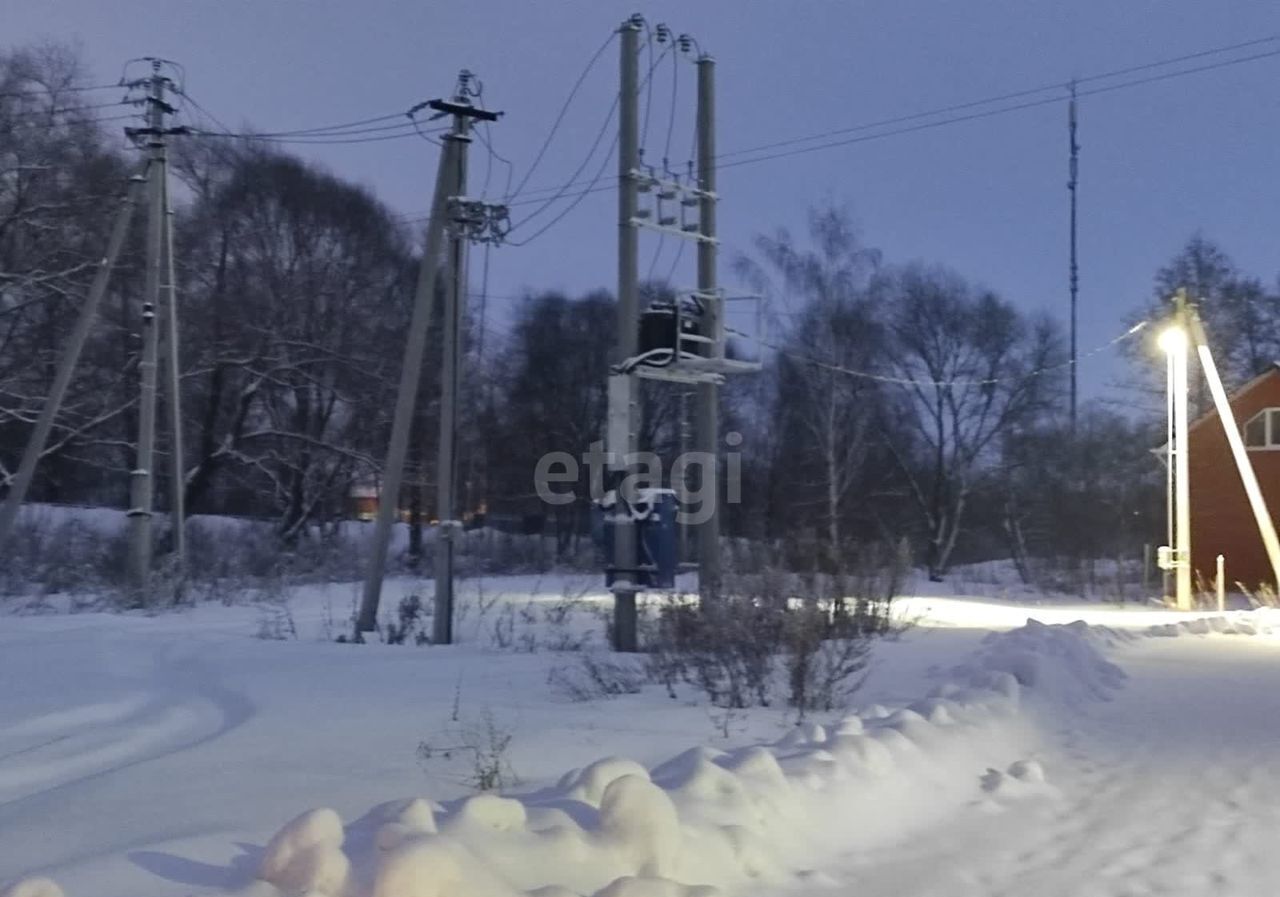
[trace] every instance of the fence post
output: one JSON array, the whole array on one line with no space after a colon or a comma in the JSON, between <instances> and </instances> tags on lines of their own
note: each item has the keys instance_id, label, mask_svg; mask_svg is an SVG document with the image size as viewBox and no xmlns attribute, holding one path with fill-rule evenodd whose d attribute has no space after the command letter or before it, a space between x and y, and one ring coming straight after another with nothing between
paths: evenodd
<instances>
[{"instance_id":1,"label":"fence post","mask_svg":"<svg viewBox=\"0 0 1280 897\"><path fill-rule=\"evenodd\" d=\"M1225 559L1223 555L1219 554L1216 559L1216 583L1217 605L1218 612L1221 613L1225 610Z\"/></svg>"}]
</instances>

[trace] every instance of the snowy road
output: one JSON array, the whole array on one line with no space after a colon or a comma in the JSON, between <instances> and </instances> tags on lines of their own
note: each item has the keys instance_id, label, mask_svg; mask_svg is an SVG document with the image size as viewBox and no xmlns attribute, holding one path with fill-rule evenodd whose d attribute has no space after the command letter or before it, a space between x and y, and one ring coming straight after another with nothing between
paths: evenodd
<instances>
[{"instance_id":1,"label":"snowy road","mask_svg":"<svg viewBox=\"0 0 1280 897\"><path fill-rule=\"evenodd\" d=\"M904 897L1068 897L1126 897L1130 895L1273 895L1280 892L1280 851L1276 844L1280 813L1280 645L1270 639L1220 638L1145 639L1126 648L1118 659L1130 678L1110 702L1091 702L1044 721L1043 764L1062 798L1025 804L994 814L979 808L885 851L846 858L836 893Z\"/></svg>"}]
</instances>

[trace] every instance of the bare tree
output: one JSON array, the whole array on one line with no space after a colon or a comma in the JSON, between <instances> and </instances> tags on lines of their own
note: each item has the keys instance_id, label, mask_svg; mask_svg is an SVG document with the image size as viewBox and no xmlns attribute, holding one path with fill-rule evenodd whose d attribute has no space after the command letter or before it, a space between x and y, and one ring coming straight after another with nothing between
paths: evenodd
<instances>
[{"instance_id":1,"label":"bare tree","mask_svg":"<svg viewBox=\"0 0 1280 897\"><path fill-rule=\"evenodd\" d=\"M104 245L110 220L126 187L126 166L104 129L95 120L77 87L85 82L77 53L60 45L43 45L0 54L0 483L6 482L52 383L54 369ZM88 467L107 464L119 445L131 404L125 389L131 347L118 339L121 321L107 312L93 332L54 425L54 434L43 454L34 496L55 497L85 488L97 478ZM115 279L117 292L129 281L127 264Z\"/></svg>"},{"instance_id":2,"label":"bare tree","mask_svg":"<svg viewBox=\"0 0 1280 897\"><path fill-rule=\"evenodd\" d=\"M739 259L738 270L760 290L781 300L785 340L776 365L775 432L790 437L777 443L778 470L783 473L788 505L821 507L828 563L838 566L846 535L843 524L850 498L863 477L878 400L877 381L851 372L872 373L882 364L883 329L868 288L879 267L879 253L866 247L858 237L847 209L828 205L809 212L809 247L800 247L786 230L755 240L761 260Z\"/></svg>"},{"instance_id":3,"label":"bare tree","mask_svg":"<svg viewBox=\"0 0 1280 897\"><path fill-rule=\"evenodd\" d=\"M1058 331L1047 319L1028 324L1013 307L989 292L976 290L954 274L939 268L907 267L887 278L882 288L890 309L893 371L900 382L884 423L884 432L899 462L927 534L929 576L936 580L945 573L963 525L967 504L980 466L1001 437L1051 409L1060 389L1060 371L1049 370L1062 356Z\"/></svg>"},{"instance_id":4,"label":"bare tree","mask_svg":"<svg viewBox=\"0 0 1280 897\"><path fill-rule=\"evenodd\" d=\"M200 500L221 471L228 471L250 491L272 496L282 538L293 541L312 520L338 511L352 479L376 470L376 447L388 404L388 345L404 316L403 285L409 262L406 240L388 211L367 193L286 155L251 147L230 160L229 169L192 208L186 224L191 251L184 266L189 286L186 342L197 452L187 481L192 504Z\"/></svg>"}]
</instances>

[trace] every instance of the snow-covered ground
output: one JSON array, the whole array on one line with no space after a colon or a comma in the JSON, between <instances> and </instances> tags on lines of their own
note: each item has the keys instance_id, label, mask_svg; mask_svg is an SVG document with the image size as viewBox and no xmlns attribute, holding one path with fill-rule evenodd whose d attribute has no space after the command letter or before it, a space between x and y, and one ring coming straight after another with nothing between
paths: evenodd
<instances>
[{"instance_id":1,"label":"snow-covered ground","mask_svg":"<svg viewBox=\"0 0 1280 897\"><path fill-rule=\"evenodd\" d=\"M0 616L0 882L48 875L72 897L143 897L227 890L262 897L309 892L337 897L569 897L706 897L713 895L1273 894L1280 890L1280 855L1269 849L1280 774L1280 639L1270 636L1270 613L1239 614L1189 625L1186 616L1143 608L928 595L901 602L916 628L878 645L870 676L848 710L801 725L784 709L719 712L689 693L674 701L656 684L612 699L572 701L562 683L582 675L581 650L600 649L604 598L594 577L495 577L466 582L457 647L335 644L350 614L354 586L306 587L268 606L212 606L154 616L88 613ZM472 747L498 754L506 799L473 795L478 766ZM389 588L388 616L416 584L398 579Z\"/></svg>"}]
</instances>

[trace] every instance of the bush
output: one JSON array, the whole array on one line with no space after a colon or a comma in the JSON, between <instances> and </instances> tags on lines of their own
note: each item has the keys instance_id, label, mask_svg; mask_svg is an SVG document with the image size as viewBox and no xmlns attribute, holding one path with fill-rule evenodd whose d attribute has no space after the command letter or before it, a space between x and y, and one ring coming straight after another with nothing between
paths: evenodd
<instances>
[{"instance_id":1,"label":"bush","mask_svg":"<svg viewBox=\"0 0 1280 897\"><path fill-rule=\"evenodd\" d=\"M518 779L508 757L510 746L514 738L514 733L500 724L488 708L483 708L478 720L458 724L445 733L445 744L420 741L417 751L419 762L426 768L436 760L452 766L459 760L465 764L466 771L453 774L458 781L478 791L498 790L517 783Z\"/></svg>"},{"instance_id":2,"label":"bush","mask_svg":"<svg viewBox=\"0 0 1280 897\"><path fill-rule=\"evenodd\" d=\"M402 598L397 609L398 622L387 623L384 640L389 644L396 645L411 643L421 646L429 643L430 638L425 628L427 615L420 597L415 594Z\"/></svg>"},{"instance_id":3,"label":"bush","mask_svg":"<svg viewBox=\"0 0 1280 897\"><path fill-rule=\"evenodd\" d=\"M646 681L645 670L629 659L598 655L593 652L582 652L578 664L553 667L548 676L548 682L556 692L572 701L579 702L639 693Z\"/></svg>"},{"instance_id":4,"label":"bush","mask_svg":"<svg viewBox=\"0 0 1280 897\"><path fill-rule=\"evenodd\" d=\"M677 598L661 608L649 645L649 674L675 698L679 684L695 686L717 707L732 709L772 705L781 691L787 704L801 715L811 711L830 711L841 707L863 682L875 639L896 632L889 608L910 567L906 544L885 543L852 548L845 559L849 568L836 573L793 574L773 567L755 567L748 573L726 578L723 598L702 604Z\"/></svg>"}]
</instances>

